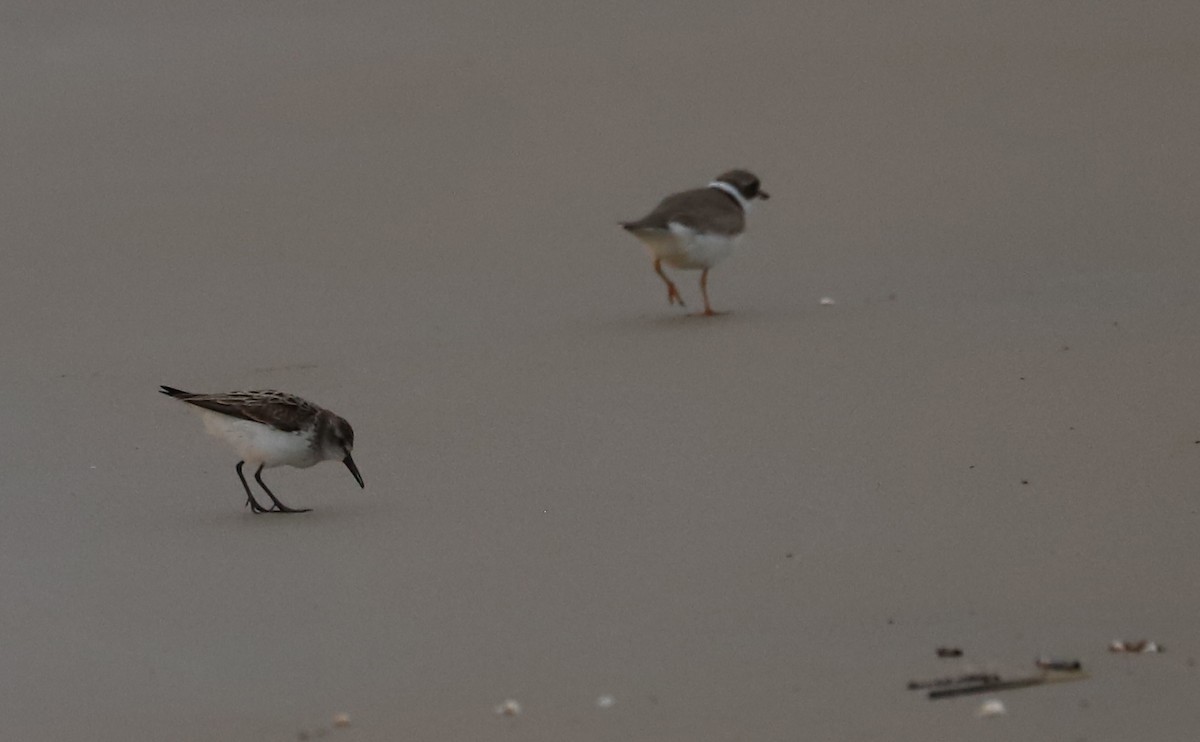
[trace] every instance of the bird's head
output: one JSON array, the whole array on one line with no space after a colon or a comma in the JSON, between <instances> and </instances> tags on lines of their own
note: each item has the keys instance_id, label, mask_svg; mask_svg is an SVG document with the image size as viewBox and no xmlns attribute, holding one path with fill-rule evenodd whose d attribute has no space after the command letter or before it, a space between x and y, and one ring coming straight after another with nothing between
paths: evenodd
<instances>
[{"instance_id":1,"label":"bird's head","mask_svg":"<svg viewBox=\"0 0 1200 742\"><path fill-rule=\"evenodd\" d=\"M341 460L349 470L359 485L365 488L363 479L352 457L352 452L354 444L354 432L352 426L343 418L333 415L323 442L323 453L325 458Z\"/></svg>"},{"instance_id":2,"label":"bird's head","mask_svg":"<svg viewBox=\"0 0 1200 742\"><path fill-rule=\"evenodd\" d=\"M757 198L765 200L770 198L769 194L761 188L761 184L759 178L749 171L741 169L734 169L720 175L714 180L730 185L735 189L748 201Z\"/></svg>"}]
</instances>

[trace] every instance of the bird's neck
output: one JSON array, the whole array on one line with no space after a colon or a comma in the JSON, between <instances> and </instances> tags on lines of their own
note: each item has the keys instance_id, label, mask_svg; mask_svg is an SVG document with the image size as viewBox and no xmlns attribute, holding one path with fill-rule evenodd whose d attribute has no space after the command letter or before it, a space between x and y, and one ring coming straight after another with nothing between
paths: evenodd
<instances>
[{"instance_id":1,"label":"bird's neck","mask_svg":"<svg viewBox=\"0 0 1200 742\"><path fill-rule=\"evenodd\" d=\"M708 184L708 187L716 189L725 193L734 199L737 204L741 207L743 213L749 213L751 209L751 205L735 187L723 181L713 181Z\"/></svg>"}]
</instances>

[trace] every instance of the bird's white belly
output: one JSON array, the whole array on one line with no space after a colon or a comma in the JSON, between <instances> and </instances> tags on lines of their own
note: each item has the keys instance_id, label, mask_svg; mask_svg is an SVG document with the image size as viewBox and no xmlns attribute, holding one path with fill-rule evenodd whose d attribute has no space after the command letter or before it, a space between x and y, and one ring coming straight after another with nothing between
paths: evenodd
<instances>
[{"instance_id":1,"label":"bird's white belly","mask_svg":"<svg viewBox=\"0 0 1200 742\"><path fill-rule=\"evenodd\" d=\"M233 447L241 458L251 464L262 464L268 467L287 465L304 468L314 465L319 459L309 443L308 437L301 432L284 432L263 424L232 417L201 408L200 412L207 430L210 434L223 440Z\"/></svg>"},{"instance_id":2,"label":"bird's white belly","mask_svg":"<svg viewBox=\"0 0 1200 742\"><path fill-rule=\"evenodd\" d=\"M679 269L704 269L713 267L729 256L741 236L733 236L698 233L691 229L677 223L671 223L668 230L641 233L637 235L656 259L660 259L669 266Z\"/></svg>"}]
</instances>

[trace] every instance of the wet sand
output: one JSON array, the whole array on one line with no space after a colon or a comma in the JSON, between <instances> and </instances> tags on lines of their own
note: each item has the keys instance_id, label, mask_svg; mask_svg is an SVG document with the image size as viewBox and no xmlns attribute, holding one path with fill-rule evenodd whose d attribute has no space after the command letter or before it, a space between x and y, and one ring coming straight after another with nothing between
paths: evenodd
<instances>
[{"instance_id":1,"label":"wet sand","mask_svg":"<svg viewBox=\"0 0 1200 742\"><path fill-rule=\"evenodd\" d=\"M292 740L328 729L335 712L353 718L328 740L1184 739L1200 727L1196 580L1200 519L1200 307L1196 180L1200 11L1187 4L969 8L957 3L739 3L458 6L446 3L242 4L236 12L129 2L113 8L29 5L0 29L6 270L0 272L3 507L0 529L0 737L30 740ZM364 492L339 465L269 471L266 481L304 516L258 518L245 510L231 455L182 406L155 393L160 382L199 391L281 387L333 408L354 423ZM665 191L700 185L728 166L752 167L774 197L752 213L748 242L712 275L713 321L672 309L643 251L615 222L644 214ZM979 697L931 702L904 688L907 680L974 669L1026 675L1040 653L1081 659L1089 681L1005 693L1006 717L976 719ZM1130 658L1105 651L1112 638L1158 640L1168 653ZM700 305L696 273L677 276L685 300ZM939 644L962 646L963 660L935 659ZM523 705L514 719L492 713L508 697Z\"/></svg>"}]
</instances>

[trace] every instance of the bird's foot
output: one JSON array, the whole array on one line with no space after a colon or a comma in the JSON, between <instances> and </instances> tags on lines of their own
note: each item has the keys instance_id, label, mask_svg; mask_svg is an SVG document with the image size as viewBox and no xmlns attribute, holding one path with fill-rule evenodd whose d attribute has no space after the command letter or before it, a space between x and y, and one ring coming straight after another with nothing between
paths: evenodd
<instances>
[{"instance_id":1,"label":"bird's foot","mask_svg":"<svg viewBox=\"0 0 1200 742\"><path fill-rule=\"evenodd\" d=\"M263 512L286 514L311 512L312 508L294 509L282 504L283 503L276 502L272 508Z\"/></svg>"}]
</instances>

